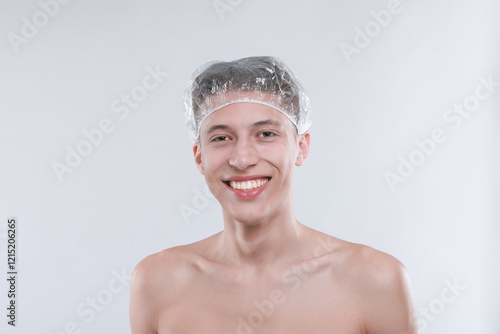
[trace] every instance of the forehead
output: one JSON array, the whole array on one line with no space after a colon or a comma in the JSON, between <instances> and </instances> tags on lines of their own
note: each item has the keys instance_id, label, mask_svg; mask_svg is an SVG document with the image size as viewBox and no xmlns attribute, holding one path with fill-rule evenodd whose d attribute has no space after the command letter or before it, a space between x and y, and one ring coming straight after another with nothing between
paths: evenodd
<instances>
[{"instance_id":1,"label":"forehead","mask_svg":"<svg viewBox=\"0 0 500 334\"><path fill-rule=\"evenodd\" d=\"M253 127L260 125L271 125L275 127L283 128L283 131L290 129L293 130L294 125L291 122L283 113L267 105L253 102L235 102L219 109L208 116L203 123L200 130L200 134L204 134L215 126L223 125L230 128Z\"/></svg>"}]
</instances>

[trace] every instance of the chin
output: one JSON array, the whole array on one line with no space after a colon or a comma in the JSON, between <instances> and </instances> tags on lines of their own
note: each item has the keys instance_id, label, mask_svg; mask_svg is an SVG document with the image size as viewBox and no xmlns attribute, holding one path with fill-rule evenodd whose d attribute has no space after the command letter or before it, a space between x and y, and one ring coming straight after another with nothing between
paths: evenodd
<instances>
[{"instance_id":1,"label":"chin","mask_svg":"<svg viewBox=\"0 0 500 334\"><path fill-rule=\"evenodd\" d=\"M237 219L238 222L243 225L248 226L254 226L259 225L262 223L262 219L258 219L250 218L250 219L246 217L245 218L239 219Z\"/></svg>"},{"instance_id":2,"label":"chin","mask_svg":"<svg viewBox=\"0 0 500 334\"><path fill-rule=\"evenodd\" d=\"M238 213L230 214L232 213L228 214L235 220L241 224L248 226L252 226L261 224L265 220L265 216L261 214L255 214L255 212L250 212L246 214L240 211Z\"/></svg>"}]
</instances>

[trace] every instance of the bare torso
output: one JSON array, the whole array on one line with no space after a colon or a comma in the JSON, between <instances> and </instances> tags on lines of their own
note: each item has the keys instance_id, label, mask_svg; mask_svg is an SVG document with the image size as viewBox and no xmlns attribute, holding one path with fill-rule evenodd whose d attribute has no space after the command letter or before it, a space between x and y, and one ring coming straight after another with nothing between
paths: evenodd
<instances>
[{"instance_id":1,"label":"bare torso","mask_svg":"<svg viewBox=\"0 0 500 334\"><path fill-rule=\"evenodd\" d=\"M399 289L394 285L400 263L391 256L368 247L343 241L310 229L311 241L307 246L308 251L297 253L289 263L275 263L268 265L242 266L221 261L219 255L213 252L218 234L199 242L166 250L148 257L138 266L135 287L144 298L144 305L133 295L138 301L137 307L147 307L147 321L152 322L151 330L137 333L182 334L199 334L301 333L332 334L379 333L376 325L370 330L372 321L382 317L394 307L396 312L398 299L404 298L399 291L392 296L385 289ZM396 298L388 304L383 298Z\"/></svg>"}]
</instances>

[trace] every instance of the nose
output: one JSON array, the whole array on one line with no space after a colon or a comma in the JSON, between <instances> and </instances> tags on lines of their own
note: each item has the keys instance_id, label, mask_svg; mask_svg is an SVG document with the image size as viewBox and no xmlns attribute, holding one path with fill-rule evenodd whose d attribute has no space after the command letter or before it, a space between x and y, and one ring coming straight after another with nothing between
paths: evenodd
<instances>
[{"instance_id":1,"label":"nose","mask_svg":"<svg viewBox=\"0 0 500 334\"><path fill-rule=\"evenodd\" d=\"M252 166L257 164L258 160L258 152L256 148L250 140L241 140L236 142L233 148L231 156L229 161L229 165L239 170L244 170Z\"/></svg>"}]
</instances>

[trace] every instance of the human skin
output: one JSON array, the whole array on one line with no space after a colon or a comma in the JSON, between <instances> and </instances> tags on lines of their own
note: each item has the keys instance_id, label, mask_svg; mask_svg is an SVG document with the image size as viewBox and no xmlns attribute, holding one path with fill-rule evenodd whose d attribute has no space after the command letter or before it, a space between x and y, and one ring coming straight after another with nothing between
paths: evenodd
<instances>
[{"instance_id":1,"label":"human skin","mask_svg":"<svg viewBox=\"0 0 500 334\"><path fill-rule=\"evenodd\" d=\"M294 126L282 113L265 105L245 102L231 104L213 113L204 121L200 133L200 141L194 145L193 152L198 169L204 175L210 189L222 206L224 230L199 242L171 248L149 256L136 265L132 278L130 302L130 321L133 334L198 334L269 333L362 334L417 334L408 277L404 266L392 256L369 247L341 240L310 228L300 223L294 216L292 182L294 166L303 165L309 151L310 133L298 135ZM228 180L247 178L271 178L251 199L228 186ZM312 178L310 182L318 182L317 178Z\"/></svg>"}]
</instances>

